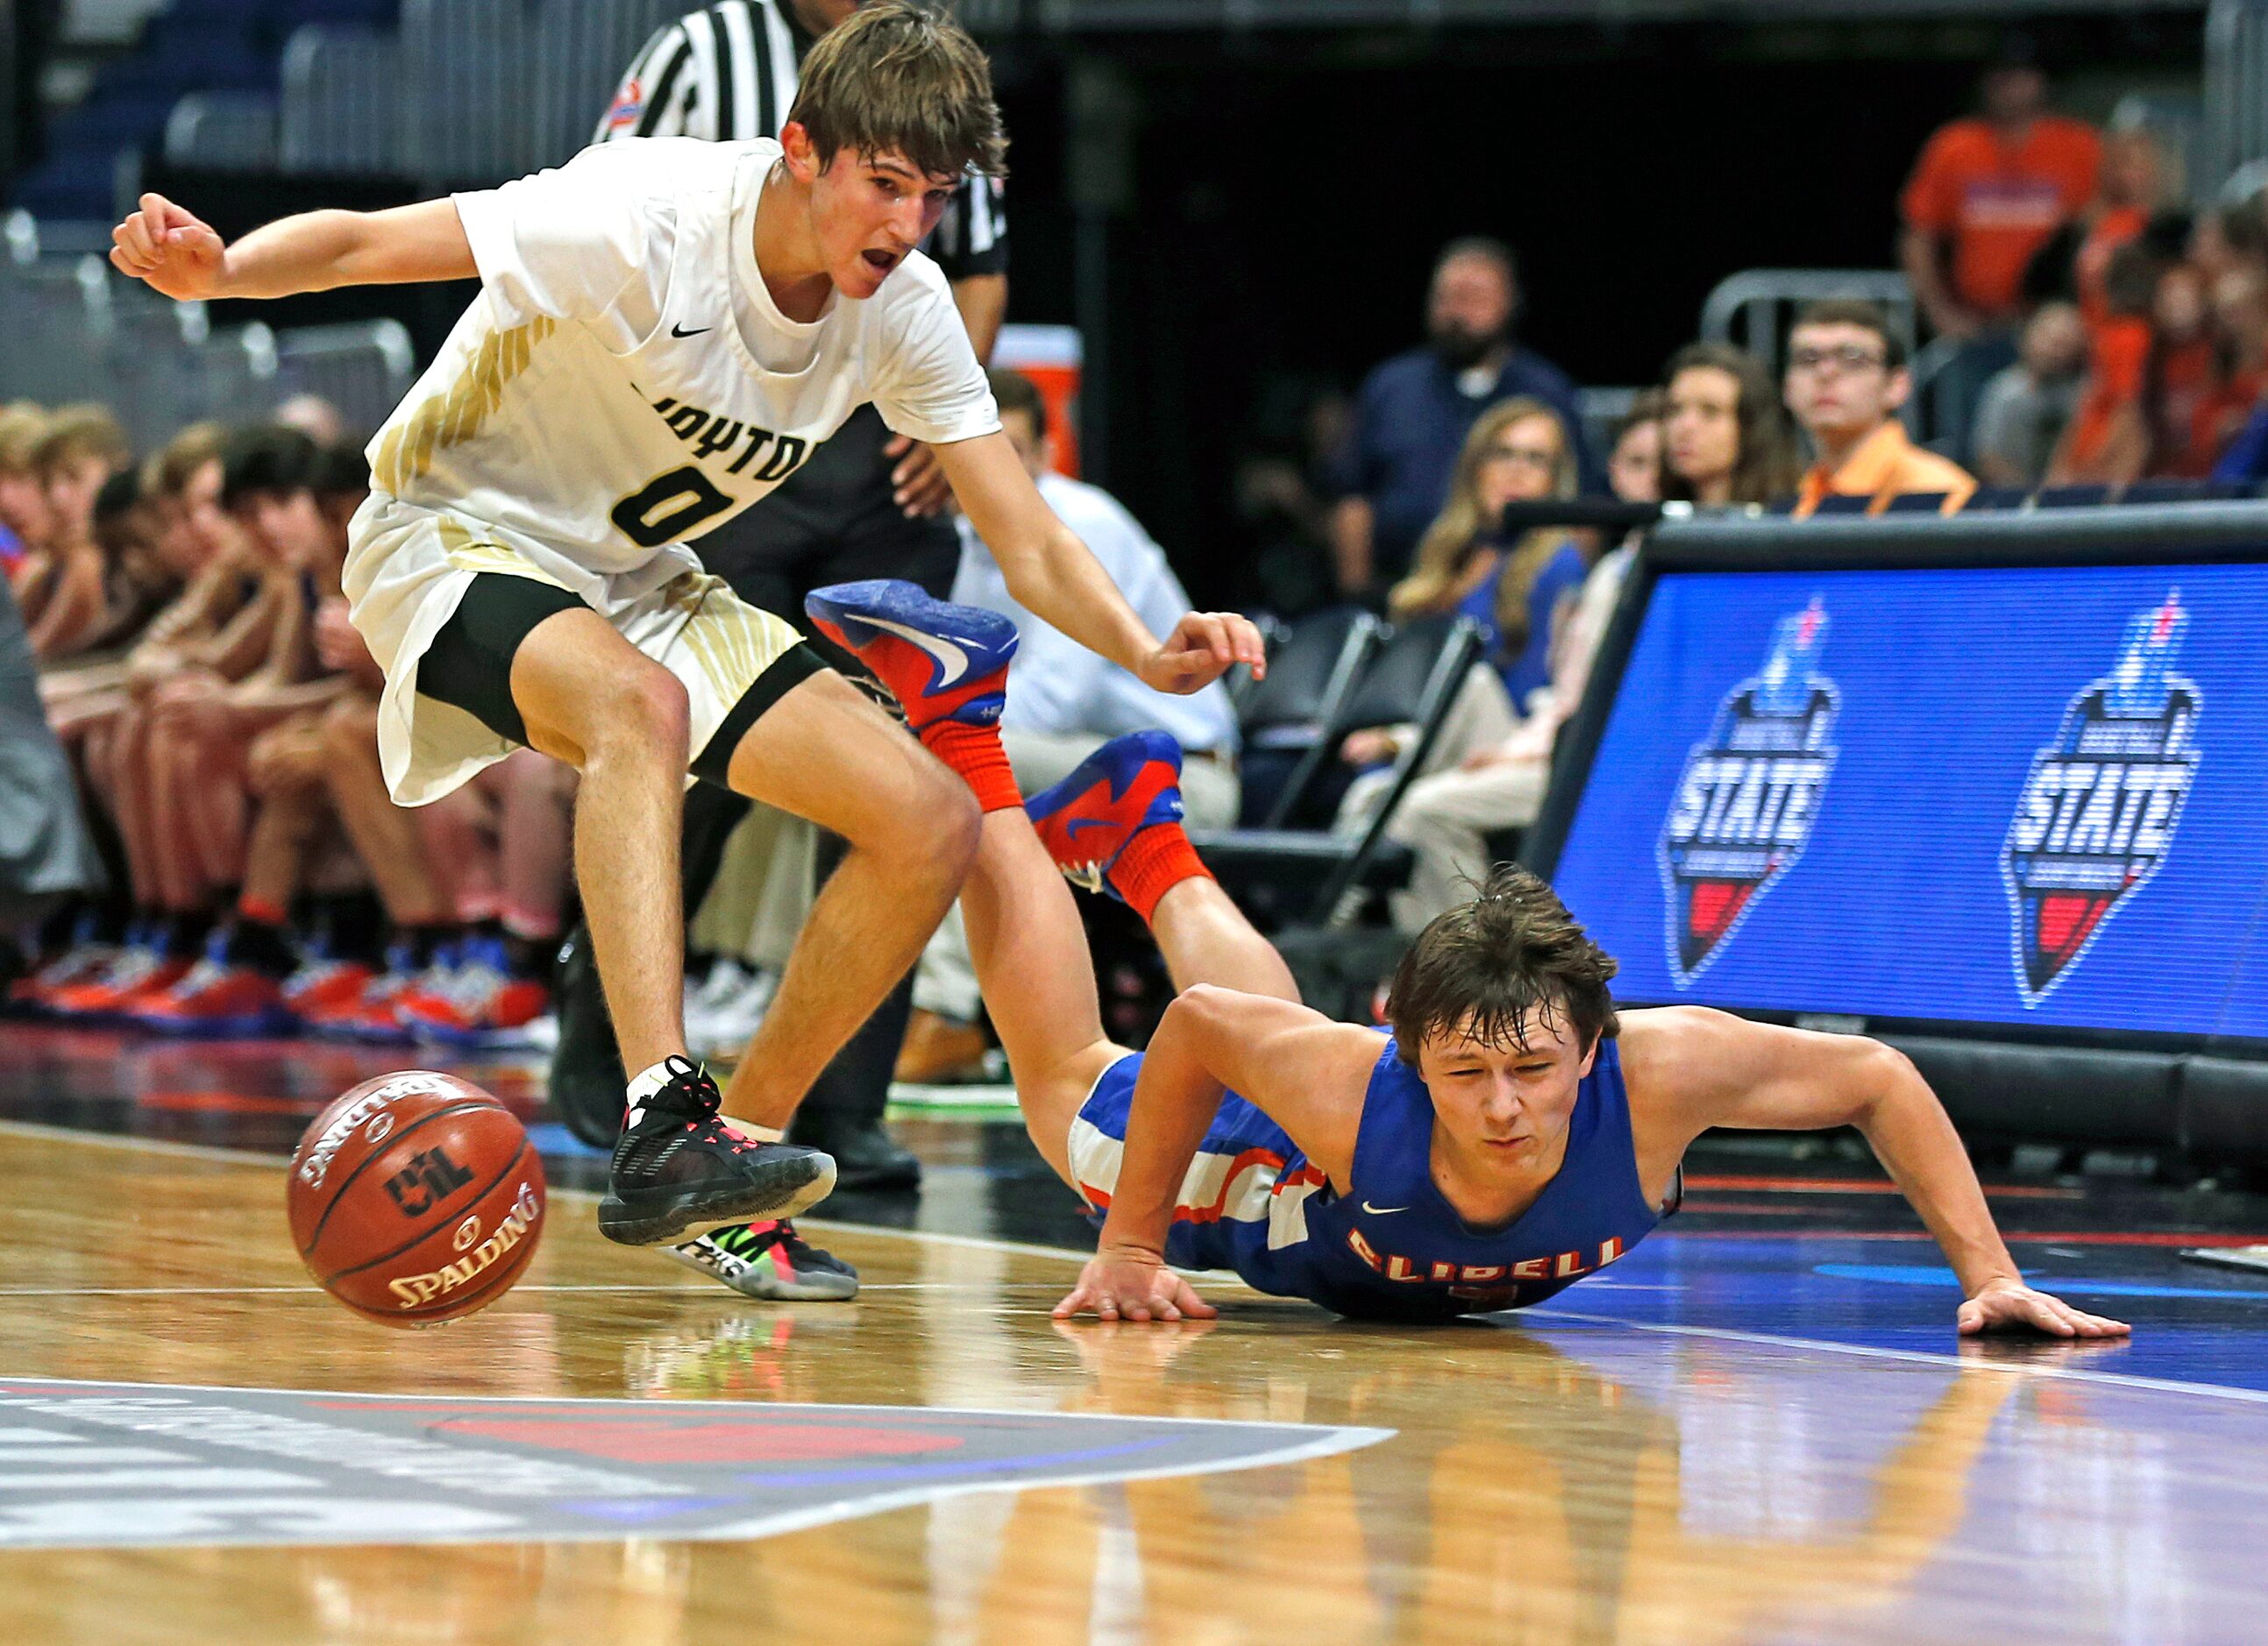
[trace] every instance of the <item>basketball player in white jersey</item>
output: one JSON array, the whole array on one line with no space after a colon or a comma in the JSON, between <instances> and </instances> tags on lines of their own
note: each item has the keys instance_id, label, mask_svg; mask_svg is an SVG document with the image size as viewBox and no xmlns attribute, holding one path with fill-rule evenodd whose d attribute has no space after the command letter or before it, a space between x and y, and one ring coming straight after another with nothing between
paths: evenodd
<instances>
[{"instance_id":1,"label":"basketball player in white jersey","mask_svg":"<svg viewBox=\"0 0 2268 1646\"><path fill-rule=\"evenodd\" d=\"M1013 453L942 277L917 248L966 173L1001 171L999 121L983 54L953 23L894 0L862 10L814 47L779 141L621 143L501 188L370 214L318 212L283 220L225 247L208 224L156 195L114 231L114 263L172 298L275 297L350 284L480 277L482 291L371 450L375 489L355 520L345 580L354 621L387 674L379 736L388 785L401 804L430 802L524 742L578 767L578 873L608 1007L631 1078L600 1225L612 1239L646 1245L806 1209L832 1187L832 1160L776 1141L810 1082L913 961L956 894L975 851L981 808L1021 804L996 740L974 736L998 709L1006 657L923 633L935 699L910 718L929 754L803 646L785 621L737 600L681 543L774 488L865 400L897 431L934 445L957 496L1027 607L1159 688L1188 693L1263 653L1242 618L1191 614L1161 645L1042 500ZM684 1055L678 839L688 771L836 830L853 848L817 903L727 1100Z\"/></svg>"}]
</instances>

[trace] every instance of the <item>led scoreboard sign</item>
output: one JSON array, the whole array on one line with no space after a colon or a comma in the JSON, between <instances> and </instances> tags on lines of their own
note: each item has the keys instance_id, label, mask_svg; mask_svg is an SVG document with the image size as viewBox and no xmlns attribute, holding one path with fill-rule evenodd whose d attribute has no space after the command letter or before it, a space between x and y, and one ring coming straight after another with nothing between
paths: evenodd
<instances>
[{"instance_id":1,"label":"led scoreboard sign","mask_svg":"<svg viewBox=\"0 0 2268 1646\"><path fill-rule=\"evenodd\" d=\"M2147 1043L2167 1035L2268 1043L2268 552L2261 563L1864 566L1858 555L1815 570L1663 569L1635 585L1621 650L1601 665L1611 706L1580 731L1575 757L1561 768L1534 860L1620 966L1616 993L1631 1003L1694 1002L1771 1014L1834 1014L1990 1033L1992 1025Z\"/></svg>"}]
</instances>

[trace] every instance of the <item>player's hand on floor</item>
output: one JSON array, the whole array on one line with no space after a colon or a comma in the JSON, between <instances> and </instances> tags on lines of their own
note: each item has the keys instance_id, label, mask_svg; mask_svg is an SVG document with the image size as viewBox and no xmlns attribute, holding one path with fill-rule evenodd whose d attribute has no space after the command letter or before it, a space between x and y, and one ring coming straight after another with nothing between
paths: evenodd
<instances>
[{"instance_id":1,"label":"player's hand on floor","mask_svg":"<svg viewBox=\"0 0 2268 1646\"><path fill-rule=\"evenodd\" d=\"M1086 1264L1078 1284L1051 1312L1059 1320L1090 1312L1101 1319L1143 1322L1211 1319L1218 1312L1202 1300L1183 1278L1167 1268L1155 1253L1120 1250L1101 1252Z\"/></svg>"},{"instance_id":2,"label":"player's hand on floor","mask_svg":"<svg viewBox=\"0 0 2268 1646\"><path fill-rule=\"evenodd\" d=\"M181 301L211 297L217 289L224 261L224 244L217 232L186 209L154 193L144 193L137 210L129 215L113 231L114 247L109 259L121 271L144 281L164 295Z\"/></svg>"},{"instance_id":3,"label":"player's hand on floor","mask_svg":"<svg viewBox=\"0 0 2268 1646\"><path fill-rule=\"evenodd\" d=\"M2080 1312L2052 1296L2013 1281L1997 1281L1990 1282L1960 1306L1957 1315L1958 1330L1963 1336L1992 1331L2030 1330L2061 1338L2107 1338L2130 1335L2131 1328L2126 1323Z\"/></svg>"},{"instance_id":4,"label":"player's hand on floor","mask_svg":"<svg viewBox=\"0 0 2268 1646\"><path fill-rule=\"evenodd\" d=\"M895 461L891 476L895 501L907 517L916 518L935 516L944 511L953 499L950 484L932 447L900 434L885 445L885 456Z\"/></svg>"},{"instance_id":5,"label":"player's hand on floor","mask_svg":"<svg viewBox=\"0 0 2268 1646\"><path fill-rule=\"evenodd\" d=\"M1240 663L1251 665L1256 679L1265 677L1265 649L1256 627L1239 614L1190 613L1184 615L1161 647L1142 661L1138 672L1145 683L1158 690L1183 695L1195 693Z\"/></svg>"}]
</instances>

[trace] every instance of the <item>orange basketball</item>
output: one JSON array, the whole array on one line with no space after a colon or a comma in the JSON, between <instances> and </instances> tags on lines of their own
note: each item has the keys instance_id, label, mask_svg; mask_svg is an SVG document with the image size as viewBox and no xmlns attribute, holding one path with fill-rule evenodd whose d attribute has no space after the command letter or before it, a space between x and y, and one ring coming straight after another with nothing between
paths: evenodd
<instances>
[{"instance_id":1,"label":"orange basketball","mask_svg":"<svg viewBox=\"0 0 2268 1646\"><path fill-rule=\"evenodd\" d=\"M365 1082L344 1093L312 1122L293 1157L286 1192L294 1244L311 1274L335 1298L364 1317L394 1326L426 1326L468 1314L499 1297L522 1273L540 1241L547 1189L541 1163L520 1123L490 1094L454 1076L408 1070Z\"/></svg>"}]
</instances>

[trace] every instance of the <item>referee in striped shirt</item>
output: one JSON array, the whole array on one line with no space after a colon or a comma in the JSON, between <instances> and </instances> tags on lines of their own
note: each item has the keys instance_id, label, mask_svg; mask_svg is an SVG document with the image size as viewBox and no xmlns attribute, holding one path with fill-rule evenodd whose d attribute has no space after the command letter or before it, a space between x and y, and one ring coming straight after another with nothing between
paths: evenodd
<instances>
[{"instance_id":1,"label":"referee in striped shirt","mask_svg":"<svg viewBox=\"0 0 2268 1646\"><path fill-rule=\"evenodd\" d=\"M827 584L879 577L905 577L944 598L959 566L959 533L942 512L949 490L929 448L892 434L871 405L863 407L764 502L698 540L703 563L751 603L804 626L803 595ZM657 136L736 141L776 136L793 102L801 59L818 37L850 15L858 0L723 0L662 26L633 61L593 137L599 143ZM919 1181L919 1163L887 1135L880 1119L910 1010L910 979L891 996L813 1086L796 1118L794 1139L836 1156L842 1188L909 1187ZM551 1095L572 1132L597 1146L610 1147L619 1130L623 1073L584 930L571 937L559 976L559 1041L551 1072ZM1006 306L1006 243L998 181L973 177L955 195L925 249L945 271L980 360L989 359ZM696 909L714 879L727 838L751 803L715 785L695 784L685 799L685 908ZM842 847L823 835L821 864L830 871ZM861 673L856 662L836 654L847 674Z\"/></svg>"}]
</instances>

